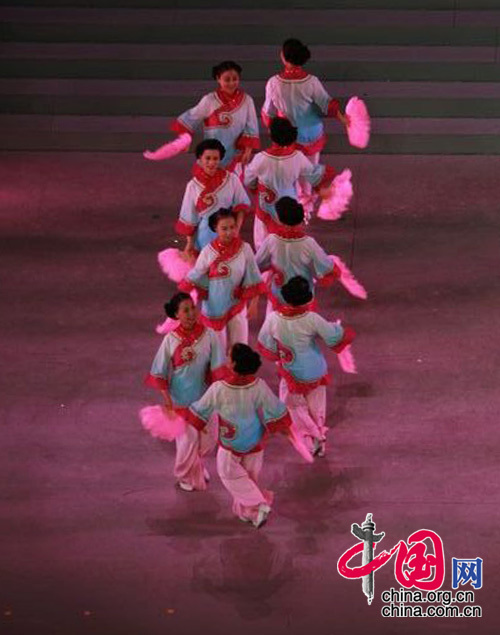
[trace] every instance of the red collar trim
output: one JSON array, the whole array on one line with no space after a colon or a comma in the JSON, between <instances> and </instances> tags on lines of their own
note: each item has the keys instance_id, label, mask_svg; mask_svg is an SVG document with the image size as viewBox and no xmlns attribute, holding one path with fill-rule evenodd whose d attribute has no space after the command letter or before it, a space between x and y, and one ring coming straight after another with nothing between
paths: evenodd
<instances>
[{"instance_id":1,"label":"red collar trim","mask_svg":"<svg viewBox=\"0 0 500 635\"><path fill-rule=\"evenodd\" d=\"M275 227L274 225L271 233L272 233L286 239L296 239L305 237L307 235L304 228L303 223L298 226L288 226L281 224L275 223Z\"/></svg>"},{"instance_id":2,"label":"red collar trim","mask_svg":"<svg viewBox=\"0 0 500 635\"><path fill-rule=\"evenodd\" d=\"M290 80L294 80L303 79L308 77L308 73L301 67L293 67L289 69L285 68L279 75L280 78Z\"/></svg>"},{"instance_id":3,"label":"red collar trim","mask_svg":"<svg viewBox=\"0 0 500 635\"><path fill-rule=\"evenodd\" d=\"M193 167L192 172L192 176L198 180L201 184L205 186L205 189L213 191L217 187L222 183L226 174L226 170L222 168L218 168L216 172L213 176L208 175L198 162L196 162Z\"/></svg>"},{"instance_id":4,"label":"red collar trim","mask_svg":"<svg viewBox=\"0 0 500 635\"><path fill-rule=\"evenodd\" d=\"M226 245L221 243L218 238L215 239L210 243L212 247L219 255L217 259L219 261L223 261L232 258L241 248L243 241L239 236L236 236L230 244Z\"/></svg>"},{"instance_id":5,"label":"red collar trim","mask_svg":"<svg viewBox=\"0 0 500 635\"><path fill-rule=\"evenodd\" d=\"M228 376L225 380L228 384L235 386L242 386L249 385L255 381L256 377L255 375L240 375L234 371L230 370Z\"/></svg>"},{"instance_id":6,"label":"red collar trim","mask_svg":"<svg viewBox=\"0 0 500 635\"><path fill-rule=\"evenodd\" d=\"M194 328L190 331L185 330L180 324L175 328L173 332L181 339L183 343L190 344L198 340L205 330L205 327L201 323L197 323Z\"/></svg>"},{"instance_id":7,"label":"red collar trim","mask_svg":"<svg viewBox=\"0 0 500 635\"><path fill-rule=\"evenodd\" d=\"M240 105L243 100L245 95L244 91L238 88L231 96L219 88L216 90L216 94L219 99L224 105L234 109Z\"/></svg>"},{"instance_id":8,"label":"red collar trim","mask_svg":"<svg viewBox=\"0 0 500 635\"><path fill-rule=\"evenodd\" d=\"M280 305L277 309L278 313L282 314L283 316L290 317L294 317L302 315L314 309L314 299L312 301L304 305L299 306L295 307L287 305Z\"/></svg>"},{"instance_id":9,"label":"red collar trim","mask_svg":"<svg viewBox=\"0 0 500 635\"><path fill-rule=\"evenodd\" d=\"M291 145L287 146L280 146L274 142L270 147L266 149L266 153L272 156L287 156L291 155L295 152L297 148L295 143Z\"/></svg>"}]
</instances>

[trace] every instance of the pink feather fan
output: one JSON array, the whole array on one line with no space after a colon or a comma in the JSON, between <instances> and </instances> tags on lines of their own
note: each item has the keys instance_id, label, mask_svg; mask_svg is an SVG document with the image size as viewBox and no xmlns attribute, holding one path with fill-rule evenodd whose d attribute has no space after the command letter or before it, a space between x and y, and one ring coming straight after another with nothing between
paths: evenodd
<instances>
[{"instance_id":1,"label":"pink feather fan","mask_svg":"<svg viewBox=\"0 0 500 635\"><path fill-rule=\"evenodd\" d=\"M339 363L341 367L344 372L352 374L356 374L357 370L355 360L350 345L348 345L337 355Z\"/></svg>"},{"instance_id":2,"label":"pink feather fan","mask_svg":"<svg viewBox=\"0 0 500 635\"><path fill-rule=\"evenodd\" d=\"M337 256L331 255L329 256L340 269L340 282L351 295L366 300L368 296L367 292L363 285L358 281L342 259Z\"/></svg>"},{"instance_id":3,"label":"pink feather fan","mask_svg":"<svg viewBox=\"0 0 500 635\"><path fill-rule=\"evenodd\" d=\"M162 270L173 282L180 283L187 275L191 270L196 262L196 258L185 258L182 252L176 248L168 248L158 253L158 262Z\"/></svg>"},{"instance_id":4,"label":"pink feather fan","mask_svg":"<svg viewBox=\"0 0 500 635\"><path fill-rule=\"evenodd\" d=\"M350 120L347 131L349 142L352 146L363 149L367 147L370 139L371 120L365 102L357 97L352 97L347 104L345 112L348 116Z\"/></svg>"},{"instance_id":5,"label":"pink feather fan","mask_svg":"<svg viewBox=\"0 0 500 635\"><path fill-rule=\"evenodd\" d=\"M180 322L178 320L167 317L163 323L157 325L155 331L160 335L165 335L172 331L179 326Z\"/></svg>"},{"instance_id":6,"label":"pink feather fan","mask_svg":"<svg viewBox=\"0 0 500 635\"><path fill-rule=\"evenodd\" d=\"M143 407L139 413L142 426L150 433L152 437L168 441L172 441L186 432L186 424L183 418L178 415L172 410L167 410L160 405Z\"/></svg>"},{"instance_id":7,"label":"pink feather fan","mask_svg":"<svg viewBox=\"0 0 500 635\"><path fill-rule=\"evenodd\" d=\"M318 211L318 217L327 220L336 220L341 217L343 213L347 210L353 194L353 189L351 181L352 174L349 169L345 169L338 175L334 179L332 183L332 193L330 197L321 201Z\"/></svg>"},{"instance_id":8,"label":"pink feather fan","mask_svg":"<svg viewBox=\"0 0 500 635\"><path fill-rule=\"evenodd\" d=\"M174 140L160 147L154 151L145 150L143 153L144 158L155 161L159 161L169 159L177 155L188 150L192 139L191 135L187 133L182 133Z\"/></svg>"}]
</instances>

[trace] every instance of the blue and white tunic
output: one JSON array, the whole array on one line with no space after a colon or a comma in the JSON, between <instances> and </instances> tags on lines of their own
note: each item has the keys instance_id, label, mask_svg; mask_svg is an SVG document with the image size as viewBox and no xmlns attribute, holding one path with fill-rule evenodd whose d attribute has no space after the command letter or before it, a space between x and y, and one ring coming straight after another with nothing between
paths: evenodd
<instances>
[{"instance_id":1,"label":"blue and white tunic","mask_svg":"<svg viewBox=\"0 0 500 635\"><path fill-rule=\"evenodd\" d=\"M252 98L239 88L232 96L218 89L204 96L197 105L180 115L172 126L173 130L180 134L187 132L192 136L202 124L204 139L218 139L227 151L221 164L232 172L239 161L241 151L248 147L257 150L260 146L258 122L254 103Z\"/></svg>"},{"instance_id":2,"label":"blue and white tunic","mask_svg":"<svg viewBox=\"0 0 500 635\"><path fill-rule=\"evenodd\" d=\"M257 154L245 169L244 183L249 188L258 191L258 200L256 210L256 215L266 226L269 232L273 231L274 226L279 222L275 208L275 204L281 197L286 196L297 198L297 184L299 180L305 180L317 189L327 185L332 181L335 175L335 171L332 167L318 164L314 166L299 149L295 144L284 147L272 143L271 147Z\"/></svg>"},{"instance_id":3,"label":"blue and white tunic","mask_svg":"<svg viewBox=\"0 0 500 635\"><path fill-rule=\"evenodd\" d=\"M329 322L311 309L311 304L298 307L284 306L268 314L258 336L258 347L263 356L278 363L278 372L285 380L290 392L305 394L329 382L330 377L326 360L318 345L317 338L321 340L338 354L351 343L355 335L353 329L341 327L340 322Z\"/></svg>"},{"instance_id":4,"label":"blue and white tunic","mask_svg":"<svg viewBox=\"0 0 500 635\"><path fill-rule=\"evenodd\" d=\"M146 384L156 389L169 391L175 410L182 411L204 394L210 382L222 378L227 372L225 365L225 355L218 338L214 331L198 323L192 331L186 331L181 325L165 336L154 358L149 375L146 379Z\"/></svg>"},{"instance_id":5,"label":"blue and white tunic","mask_svg":"<svg viewBox=\"0 0 500 635\"><path fill-rule=\"evenodd\" d=\"M237 236L230 245L224 245L217 239L202 249L193 268L179 285L179 289L188 293L194 289L198 291L202 299L201 314L201 320L203 324L218 331L222 330L232 318L243 310L247 301L258 295L265 293L266 288L255 260L255 256L251 247Z\"/></svg>"},{"instance_id":6,"label":"blue and white tunic","mask_svg":"<svg viewBox=\"0 0 500 635\"><path fill-rule=\"evenodd\" d=\"M270 78L266 85L266 96L262 112L262 117L267 126L272 117L279 116L286 117L298 130L298 143L305 154L311 156L321 151L326 143L326 136L324 132L323 117L335 117L339 110L339 102L331 98L320 81L316 76L309 74L301 68L295 68L290 70L286 70Z\"/></svg>"},{"instance_id":7,"label":"blue and white tunic","mask_svg":"<svg viewBox=\"0 0 500 635\"><path fill-rule=\"evenodd\" d=\"M216 238L216 233L211 230L208 223L210 216L221 208L232 208L235 213L243 212L247 214L250 210L250 200L239 178L234 174L220 168L213 177L209 176L197 162L193 169L193 177L187 184L178 220L175 227L177 233L186 236L194 236L195 249L199 251Z\"/></svg>"},{"instance_id":8,"label":"blue and white tunic","mask_svg":"<svg viewBox=\"0 0 500 635\"><path fill-rule=\"evenodd\" d=\"M217 413L219 420L219 445L237 455L242 455L257 452L263 449L263 442L268 433L287 430L292 423L286 405L277 398L264 380L253 376L245 376L232 373L228 378L215 382L207 391L200 400L191 405L187 417L188 421L198 429L204 429L208 424L212 414Z\"/></svg>"},{"instance_id":9,"label":"blue and white tunic","mask_svg":"<svg viewBox=\"0 0 500 635\"><path fill-rule=\"evenodd\" d=\"M281 225L281 227L276 228L274 233L268 235L258 250L256 256L257 264L262 272L270 271L271 275L268 284L268 292L269 298L275 308L281 305L286 304L281 294L281 287L295 276L301 276L307 279L313 291L315 282L323 287L332 284L339 278L340 271L333 261L313 238L305 233L303 226L295 227Z\"/></svg>"}]
</instances>

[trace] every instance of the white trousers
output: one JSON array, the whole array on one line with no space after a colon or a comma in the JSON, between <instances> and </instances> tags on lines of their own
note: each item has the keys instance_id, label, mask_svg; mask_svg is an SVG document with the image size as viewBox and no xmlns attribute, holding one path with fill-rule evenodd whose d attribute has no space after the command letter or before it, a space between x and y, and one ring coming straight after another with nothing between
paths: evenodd
<instances>
[{"instance_id":1,"label":"white trousers","mask_svg":"<svg viewBox=\"0 0 500 635\"><path fill-rule=\"evenodd\" d=\"M184 482L190 485L197 490L206 490L206 484L202 457L213 449L216 443L215 428L215 421L211 421L205 432L198 431L194 426L187 424L185 433L176 439L176 454L174 468L174 475L178 481Z\"/></svg>"},{"instance_id":2,"label":"white trousers","mask_svg":"<svg viewBox=\"0 0 500 635\"><path fill-rule=\"evenodd\" d=\"M324 440L328 429L325 424L326 418L326 386L319 386L307 394L291 393L288 388L286 381L281 378L279 388L279 396L288 408L295 426L302 435L306 441L312 441L313 439Z\"/></svg>"},{"instance_id":3,"label":"white trousers","mask_svg":"<svg viewBox=\"0 0 500 635\"><path fill-rule=\"evenodd\" d=\"M233 513L242 519L256 521L259 505L264 504L271 506L273 496L272 492L260 488L257 482L259 474L263 465L264 452L261 451L241 456L236 455L220 446L217 455L217 470L223 484L233 499Z\"/></svg>"},{"instance_id":4,"label":"white trousers","mask_svg":"<svg viewBox=\"0 0 500 635\"><path fill-rule=\"evenodd\" d=\"M222 348L226 351L230 350L233 344L238 343L243 343L248 344L249 330L247 312L247 306L243 310L232 318L227 324L225 328L218 332Z\"/></svg>"}]
</instances>

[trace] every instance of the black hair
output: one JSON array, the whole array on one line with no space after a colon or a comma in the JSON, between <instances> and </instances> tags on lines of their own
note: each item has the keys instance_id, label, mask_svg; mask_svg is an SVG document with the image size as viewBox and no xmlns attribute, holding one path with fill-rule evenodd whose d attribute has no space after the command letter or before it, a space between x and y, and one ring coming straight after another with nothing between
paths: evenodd
<instances>
[{"instance_id":1,"label":"black hair","mask_svg":"<svg viewBox=\"0 0 500 635\"><path fill-rule=\"evenodd\" d=\"M198 160L203 154L207 150L218 150L220 154L220 159L222 160L226 153L224 146L219 140L215 139L206 139L197 144L195 151L196 157Z\"/></svg>"},{"instance_id":2,"label":"black hair","mask_svg":"<svg viewBox=\"0 0 500 635\"><path fill-rule=\"evenodd\" d=\"M304 213L303 206L295 199L288 196L282 197L276 202L275 207L280 222L285 225L294 226L301 224L304 220Z\"/></svg>"},{"instance_id":3,"label":"black hair","mask_svg":"<svg viewBox=\"0 0 500 635\"><path fill-rule=\"evenodd\" d=\"M286 303L293 306L300 306L308 303L313 299L313 295L310 289L309 283L306 278L300 276L296 276L292 278L285 284L281 288L281 293Z\"/></svg>"},{"instance_id":4,"label":"black hair","mask_svg":"<svg viewBox=\"0 0 500 635\"><path fill-rule=\"evenodd\" d=\"M231 353L231 359L234 364L234 369L236 373L243 375L251 375L255 374L262 364L260 355L247 345L242 343L237 343L232 346Z\"/></svg>"},{"instance_id":5,"label":"black hair","mask_svg":"<svg viewBox=\"0 0 500 635\"><path fill-rule=\"evenodd\" d=\"M211 215L208 220L208 224L211 230L215 233L219 220L226 218L233 218L236 223L237 217L231 208L221 208Z\"/></svg>"},{"instance_id":6,"label":"black hair","mask_svg":"<svg viewBox=\"0 0 500 635\"><path fill-rule=\"evenodd\" d=\"M311 55L309 48L299 40L294 38L289 38L283 43L282 50L284 59L288 62L296 66L302 66L310 59Z\"/></svg>"},{"instance_id":7,"label":"black hair","mask_svg":"<svg viewBox=\"0 0 500 635\"><path fill-rule=\"evenodd\" d=\"M179 292L173 296L168 302L164 304L164 308L166 315L170 318L175 319L181 303L186 300L193 300L189 294L183 292Z\"/></svg>"},{"instance_id":8,"label":"black hair","mask_svg":"<svg viewBox=\"0 0 500 635\"><path fill-rule=\"evenodd\" d=\"M226 60L217 65L212 68L212 75L213 79L217 80L223 73L229 70L233 70L237 72L240 77L243 70L241 66L235 62L230 60Z\"/></svg>"},{"instance_id":9,"label":"black hair","mask_svg":"<svg viewBox=\"0 0 500 635\"><path fill-rule=\"evenodd\" d=\"M270 124L270 135L273 142L281 146L288 146L292 144L296 141L298 132L296 127L293 126L288 119L281 117L274 117Z\"/></svg>"}]
</instances>

